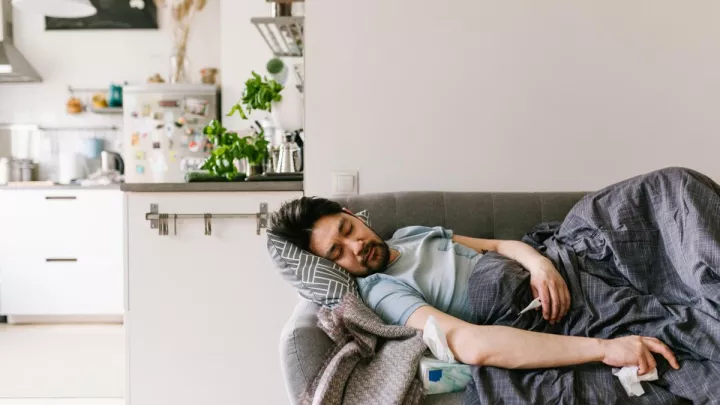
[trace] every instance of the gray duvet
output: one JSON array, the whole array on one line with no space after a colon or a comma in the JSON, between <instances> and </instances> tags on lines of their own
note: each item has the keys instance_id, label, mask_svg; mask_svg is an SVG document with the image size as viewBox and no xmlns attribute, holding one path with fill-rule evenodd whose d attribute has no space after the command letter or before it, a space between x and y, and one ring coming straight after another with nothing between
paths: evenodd
<instances>
[{"instance_id":1,"label":"gray duvet","mask_svg":"<svg viewBox=\"0 0 720 405\"><path fill-rule=\"evenodd\" d=\"M552 260L567 282L572 298L572 308L560 324L552 326L543 320L541 312L531 311L518 317L518 312L532 300L528 273L515 262L495 254L487 254L482 258L470 280L469 299L479 324L510 326L539 332L605 338L613 338L632 334L657 337L672 348L680 363L680 370L673 370L661 356L657 356L659 380L643 383L646 394L640 397L628 397L609 367L600 363L566 368L539 370L508 370L491 367L476 367L465 395L465 404L720 404L720 187L710 179L694 171L672 168L633 178L587 196L572 209L562 224L545 224L524 239Z\"/></svg>"}]
</instances>

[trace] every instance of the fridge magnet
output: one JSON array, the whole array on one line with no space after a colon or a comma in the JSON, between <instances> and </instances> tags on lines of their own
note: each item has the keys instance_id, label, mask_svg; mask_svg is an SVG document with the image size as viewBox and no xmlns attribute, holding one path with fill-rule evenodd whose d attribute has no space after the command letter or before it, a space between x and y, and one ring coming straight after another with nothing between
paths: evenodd
<instances>
[{"instance_id":1,"label":"fridge magnet","mask_svg":"<svg viewBox=\"0 0 720 405\"><path fill-rule=\"evenodd\" d=\"M141 151L136 151L135 155L135 159L140 161L145 160L145 152Z\"/></svg>"},{"instance_id":2,"label":"fridge magnet","mask_svg":"<svg viewBox=\"0 0 720 405\"><path fill-rule=\"evenodd\" d=\"M152 145L153 149L160 149L161 147L161 146L160 142L153 142Z\"/></svg>"},{"instance_id":3,"label":"fridge magnet","mask_svg":"<svg viewBox=\"0 0 720 405\"><path fill-rule=\"evenodd\" d=\"M156 120L163 120L164 116L163 112L156 112L155 114L154 112L153 118Z\"/></svg>"},{"instance_id":4,"label":"fridge magnet","mask_svg":"<svg viewBox=\"0 0 720 405\"><path fill-rule=\"evenodd\" d=\"M191 117L189 118L185 118L187 125L195 125L199 124L199 119L195 117Z\"/></svg>"},{"instance_id":5,"label":"fridge magnet","mask_svg":"<svg viewBox=\"0 0 720 405\"><path fill-rule=\"evenodd\" d=\"M168 149L173 149L174 145L174 141L171 139L169 139L168 142Z\"/></svg>"},{"instance_id":6,"label":"fridge magnet","mask_svg":"<svg viewBox=\"0 0 720 405\"><path fill-rule=\"evenodd\" d=\"M159 130L163 128L165 126L162 124L157 124L155 128L155 129Z\"/></svg>"},{"instance_id":7,"label":"fridge magnet","mask_svg":"<svg viewBox=\"0 0 720 405\"><path fill-rule=\"evenodd\" d=\"M137 174L144 174L145 168L143 165L136 165L135 170Z\"/></svg>"},{"instance_id":8,"label":"fridge magnet","mask_svg":"<svg viewBox=\"0 0 720 405\"><path fill-rule=\"evenodd\" d=\"M188 146L192 138L191 136L185 135L181 137L181 145L184 146Z\"/></svg>"},{"instance_id":9,"label":"fridge magnet","mask_svg":"<svg viewBox=\"0 0 720 405\"><path fill-rule=\"evenodd\" d=\"M192 128L188 127L185 129L185 133L188 135L193 135L194 131L195 132Z\"/></svg>"},{"instance_id":10,"label":"fridge magnet","mask_svg":"<svg viewBox=\"0 0 720 405\"><path fill-rule=\"evenodd\" d=\"M133 146L137 146L139 142L140 138L138 133L137 132L133 132L131 136L131 145Z\"/></svg>"},{"instance_id":11,"label":"fridge magnet","mask_svg":"<svg viewBox=\"0 0 720 405\"><path fill-rule=\"evenodd\" d=\"M175 108L179 106L179 104L178 100L162 100L158 103L161 107L168 108Z\"/></svg>"},{"instance_id":12,"label":"fridge magnet","mask_svg":"<svg viewBox=\"0 0 720 405\"><path fill-rule=\"evenodd\" d=\"M188 143L188 147L189 151L193 152L197 152L200 150L201 146L200 142L196 141L198 140L193 139Z\"/></svg>"},{"instance_id":13,"label":"fridge magnet","mask_svg":"<svg viewBox=\"0 0 720 405\"><path fill-rule=\"evenodd\" d=\"M209 103L207 100L197 99L185 99L184 106L184 113L202 116L207 116L209 111Z\"/></svg>"},{"instance_id":14,"label":"fridge magnet","mask_svg":"<svg viewBox=\"0 0 720 405\"><path fill-rule=\"evenodd\" d=\"M143 138L147 138L148 134L147 132L144 132L142 135Z\"/></svg>"},{"instance_id":15,"label":"fridge magnet","mask_svg":"<svg viewBox=\"0 0 720 405\"><path fill-rule=\"evenodd\" d=\"M134 118L138 118L139 114L138 115L137 111L133 111L132 113L131 111L131 117Z\"/></svg>"},{"instance_id":16,"label":"fridge magnet","mask_svg":"<svg viewBox=\"0 0 720 405\"><path fill-rule=\"evenodd\" d=\"M184 117L180 117L179 119L175 121L175 126L179 128L183 127L186 123L186 121Z\"/></svg>"},{"instance_id":17,"label":"fridge magnet","mask_svg":"<svg viewBox=\"0 0 720 405\"><path fill-rule=\"evenodd\" d=\"M206 152L210 152L213 148L213 146L209 139L205 139L205 141L203 147L203 151Z\"/></svg>"},{"instance_id":18,"label":"fridge magnet","mask_svg":"<svg viewBox=\"0 0 720 405\"><path fill-rule=\"evenodd\" d=\"M146 117L150 116L151 112L151 107L149 104L145 104L142 108L142 116L145 117Z\"/></svg>"},{"instance_id":19,"label":"fridge magnet","mask_svg":"<svg viewBox=\"0 0 720 405\"><path fill-rule=\"evenodd\" d=\"M175 152L174 150L169 152L169 161L172 163L176 162L177 160L176 150Z\"/></svg>"}]
</instances>

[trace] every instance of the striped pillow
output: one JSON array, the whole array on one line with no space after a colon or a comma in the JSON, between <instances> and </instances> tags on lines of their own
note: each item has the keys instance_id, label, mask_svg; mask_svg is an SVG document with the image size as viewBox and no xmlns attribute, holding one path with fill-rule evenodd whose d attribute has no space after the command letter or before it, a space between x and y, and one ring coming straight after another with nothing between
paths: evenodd
<instances>
[{"instance_id":1,"label":"striped pillow","mask_svg":"<svg viewBox=\"0 0 720 405\"><path fill-rule=\"evenodd\" d=\"M339 303L343 296L348 293L358 296L356 281L352 275L338 265L333 262L305 251L288 241L278 236L268 232L268 240L267 244L270 255L278 268L283 278L289 282L297 289L300 296L317 304L327 307L331 307ZM369 213L365 210L354 214L370 226Z\"/></svg>"}]
</instances>

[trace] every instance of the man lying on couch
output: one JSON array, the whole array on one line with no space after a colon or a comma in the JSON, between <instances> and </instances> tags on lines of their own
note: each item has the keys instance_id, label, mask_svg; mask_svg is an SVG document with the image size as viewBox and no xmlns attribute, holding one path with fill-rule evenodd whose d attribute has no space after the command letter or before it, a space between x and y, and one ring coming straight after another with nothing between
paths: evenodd
<instances>
[{"instance_id":1,"label":"man lying on couch","mask_svg":"<svg viewBox=\"0 0 720 405\"><path fill-rule=\"evenodd\" d=\"M570 213L551 238L541 242L544 255L524 242L479 239L453 234L451 230L414 226L398 230L389 241L383 241L372 229L339 204L322 198L303 198L286 203L273 218L270 231L319 256L331 260L356 276L361 296L367 305L388 323L422 329L430 315L436 318L447 334L449 346L459 361L468 364L514 369L550 368L599 362L615 367L638 366L640 376L658 366L654 353L661 355L676 370L680 368L674 353L658 337L671 340L671 346L689 360L720 365L720 354L714 350L720 339L720 186L691 170L671 168L634 178L586 196ZM498 254L520 263L530 277L528 294L540 299L543 321L516 322L517 311L509 321L508 303L522 293L523 276L512 273L510 260L498 260ZM720 367L703 368L720 379ZM691 334L686 327L696 328Z\"/></svg>"}]
</instances>

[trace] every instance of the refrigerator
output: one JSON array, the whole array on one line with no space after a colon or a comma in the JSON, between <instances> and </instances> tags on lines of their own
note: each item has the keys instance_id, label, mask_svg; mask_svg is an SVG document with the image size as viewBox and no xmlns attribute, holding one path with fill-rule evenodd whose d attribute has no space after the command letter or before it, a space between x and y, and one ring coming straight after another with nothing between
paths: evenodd
<instances>
[{"instance_id":1,"label":"refrigerator","mask_svg":"<svg viewBox=\"0 0 720 405\"><path fill-rule=\"evenodd\" d=\"M197 170L210 152L211 146L202 132L207 123L218 117L219 101L219 91L215 85L187 84L148 84L139 86L125 86L123 90L123 157L125 164L125 183L184 183L186 172Z\"/></svg>"}]
</instances>

